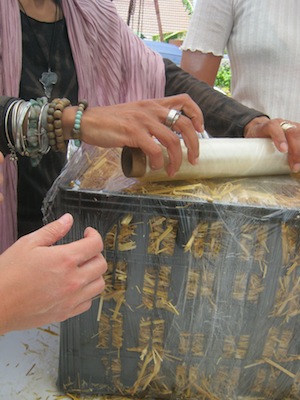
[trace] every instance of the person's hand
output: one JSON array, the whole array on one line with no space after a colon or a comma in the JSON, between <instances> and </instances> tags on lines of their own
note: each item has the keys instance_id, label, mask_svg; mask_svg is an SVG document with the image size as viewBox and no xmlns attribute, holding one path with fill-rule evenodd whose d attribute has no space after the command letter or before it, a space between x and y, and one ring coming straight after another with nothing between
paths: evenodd
<instances>
[{"instance_id":1,"label":"person's hand","mask_svg":"<svg viewBox=\"0 0 300 400\"><path fill-rule=\"evenodd\" d=\"M105 147L127 147L140 148L149 157L151 168L158 169L164 167L164 160L161 147L157 144L157 140L167 149L169 157L169 163L166 167L167 171L170 176L174 175L181 165L182 159L182 151L178 135L172 131L180 132L188 151L188 159L192 164L196 164L199 153L199 143L196 131L202 132L204 130L202 113L197 104L186 94L159 99L145 100L135 102L103 107L88 108L83 114L81 125L82 140L89 144ZM63 123L64 133L69 134L74 120L74 108L68 107L63 114ZM181 110L182 114L170 129L165 124L170 109Z\"/></svg>"},{"instance_id":2,"label":"person's hand","mask_svg":"<svg viewBox=\"0 0 300 400\"><path fill-rule=\"evenodd\" d=\"M258 117L249 122L245 127L244 136L247 138L272 138L277 149L282 152L288 153L288 161L292 172L298 173L300 170L300 123L293 122L280 119L269 119L266 117Z\"/></svg>"},{"instance_id":3,"label":"person's hand","mask_svg":"<svg viewBox=\"0 0 300 400\"><path fill-rule=\"evenodd\" d=\"M70 214L66 214L59 219L47 225L36 231L21 238L0 256L0 291L1 295L0 312L0 334L15 330L27 329L44 325L53 322L59 322L83 312L89 309L93 298L103 291L105 285L103 275L108 267L101 253L103 246L101 237L97 231L90 227L85 230L84 237L78 241L62 245L53 245L68 233L74 221Z\"/></svg>"}]
</instances>

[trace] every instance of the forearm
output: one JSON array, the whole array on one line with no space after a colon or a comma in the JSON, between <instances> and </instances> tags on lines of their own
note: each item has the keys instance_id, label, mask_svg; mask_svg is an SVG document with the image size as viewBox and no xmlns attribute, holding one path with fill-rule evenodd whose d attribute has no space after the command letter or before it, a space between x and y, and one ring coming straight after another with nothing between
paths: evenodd
<instances>
[{"instance_id":1,"label":"forearm","mask_svg":"<svg viewBox=\"0 0 300 400\"><path fill-rule=\"evenodd\" d=\"M212 136L219 137L244 137L244 127L256 117L266 116L263 113L249 108L237 102L231 98L215 90L207 84L198 80L187 73L168 60L164 60L166 69L166 82L165 95L169 96L181 93L187 93L198 104L202 111L204 116L205 128Z\"/></svg>"}]
</instances>

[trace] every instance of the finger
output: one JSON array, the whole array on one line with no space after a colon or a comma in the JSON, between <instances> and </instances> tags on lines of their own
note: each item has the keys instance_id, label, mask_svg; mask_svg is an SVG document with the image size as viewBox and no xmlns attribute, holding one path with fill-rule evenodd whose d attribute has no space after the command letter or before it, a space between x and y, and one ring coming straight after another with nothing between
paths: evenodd
<instances>
[{"instance_id":1,"label":"finger","mask_svg":"<svg viewBox=\"0 0 300 400\"><path fill-rule=\"evenodd\" d=\"M80 266L89 260L94 258L94 257L99 255L103 249L103 242L101 237L99 233L95 229L91 228L87 228L85 231L85 236L81 239L78 240L71 243L66 244L57 246L56 250L61 252L67 256L68 254L72 256L73 261L76 265Z\"/></svg>"},{"instance_id":2,"label":"finger","mask_svg":"<svg viewBox=\"0 0 300 400\"><path fill-rule=\"evenodd\" d=\"M160 169L164 167L164 158L162 149L158 142L161 142L161 138L164 133L163 131L165 130L167 135L170 131L168 128L162 126L162 125L158 123L151 127L148 131L140 132L141 142L137 144L140 149L148 156L149 160L149 164L151 169L156 170ZM154 140L154 137L156 137L158 141ZM152 133L153 136L151 136L151 131Z\"/></svg>"},{"instance_id":3,"label":"finger","mask_svg":"<svg viewBox=\"0 0 300 400\"><path fill-rule=\"evenodd\" d=\"M199 155L199 140L196 131L204 132L203 115L201 110L198 106L187 94L183 94L166 98L165 105L167 105L166 101L168 100L168 106L178 110L182 111L183 114L178 118L172 127L173 130L180 132L188 151L188 157L189 161L193 164L197 164Z\"/></svg>"},{"instance_id":4,"label":"finger","mask_svg":"<svg viewBox=\"0 0 300 400\"><path fill-rule=\"evenodd\" d=\"M144 152L148 155L149 159L150 167L153 169L159 169L165 167L169 176L173 176L179 168L181 164L182 160L182 151L179 137L173 131L161 124L157 124L157 129L154 129L152 133L161 144L163 146L166 148L168 155L168 160L167 165L164 165L164 159L162 147L157 144L152 138L148 148L146 149L143 142L141 147ZM149 143L145 141L145 145Z\"/></svg>"},{"instance_id":5,"label":"finger","mask_svg":"<svg viewBox=\"0 0 300 400\"><path fill-rule=\"evenodd\" d=\"M283 121L278 119L270 120L265 117L260 117L248 123L249 129L246 130L245 137L248 138L271 138L273 141L276 147L280 152L287 153L288 149L288 145L285 133L280 126L280 122Z\"/></svg>"},{"instance_id":6,"label":"finger","mask_svg":"<svg viewBox=\"0 0 300 400\"><path fill-rule=\"evenodd\" d=\"M204 130L204 121L202 112L198 105L194 102L188 94L179 94L181 95L172 96L162 99L162 104L169 109L173 108L181 111L191 120L194 127L196 131L203 132Z\"/></svg>"},{"instance_id":7,"label":"finger","mask_svg":"<svg viewBox=\"0 0 300 400\"><path fill-rule=\"evenodd\" d=\"M84 287L81 292L81 297L82 301L87 301L91 299L93 299L97 297L104 291L105 287L105 281L103 277L98 278L98 279L93 281Z\"/></svg>"},{"instance_id":8,"label":"finger","mask_svg":"<svg viewBox=\"0 0 300 400\"><path fill-rule=\"evenodd\" d=\"M84 232L84 238L93 237L98 240L99 240L101 244L100 247L101 247L100 250L101 252L103 249L103 241L101 236L97 230L91 227L87 227Z\"/></svg>"},{"instance_id":9,"label":"finger","mask_svg":"<svg viewBox=\"0 0 300 400\"><path fill-rule=\"evenodd\" d=\"M197 134L189 118L188 118L182 114L176 122L173 127L175 131L180 132L181 135L187 148L188 159L191 164L196 164L199 157L199 139Z\"/></svg>"},{"instance_id":10,"label":"finger","mask_svg":"<svg viewBox=\"0 0 300 400\"><path fill-rule=\"evenodd\" d=\"M78 276L82 281L83 282L82 286L84 286L93 281L97 279L105 274L107 270L107 263L105 259L101 253L100 252L97 256L89 260L83 264L79 266L78 275Z\"/></svg>"},{"instance_id":11,"label":"finger","mask_svg":"<svg viewBox=\"0 0 300 400\"><path fill-rule=\"evenodd\" d=\"M83 313L87 311L91 308L92 303L92 299L90 299L86 301L81 303L69 311L68 315L62 320L65 320L74 317Z\"/></svg>"},{"instance_id":12,"label":"finger","mask_svg":"<svg viewBox=\"0 0 300 400\"><path fill-rule=\"evenodd\" d=\"M286 137L285 132L280 125L281 120L275 119L266 123L267 127L266 132L267 136L265 137L271 137L276 147L279 151L283 153L287 153L288 151L288 143Z\"/></svg>"},{"instance_id":13,"label":"finger","mask_svg":"<svg viewBox=\"0 0 300 400\"><path fill-rule=\"evenodd\" d=\"M74 317L74 316L82 314L84 312L88 311L91 307L92 303L96 297L98 297L103 291L105 287L104 280L100 280L96 281L89 285L89 286L82 296L79 300L76 306L71 310L70 310L68 318Z\"/></svg>"},{"instance_id":14,"label":"finger","mask_svg":"<svg viewBox=\"0 0 300 400\"><path fill-rule=\"evenodd\" d=\"M168 132L160 138L161 143L167 148L168 156L168 163L166 167L167 174L171 177L173 177L179 169L182 162L182 150L179 137L177 134L170 130L168 130Z\"/></svg>"},{"instance_id":15,"label":"finger","mask_svg":"<svg viewBox=\"0 0 300 400\"><path fill-rule=\"evenodd\" d=\"M32 246L50 246L54 244L65 236L70 230L73 224L73 218L71 214L66 213L61 217L57 220L48 224L34 232L26 236L30 241Z\"/></svg>"},{"instance_id":16,"label":"finger","mask_svg":"<svg viewBox=\"0 0 300 400\"><path fill-rule=\"evenodd\" d=\"M288 143L288 161L291 169L294 173L298 173L300 170L300 131L299 126L295 126L295 128L291 128L289 129L285 132Z\"/></svg>"}]
</instances>

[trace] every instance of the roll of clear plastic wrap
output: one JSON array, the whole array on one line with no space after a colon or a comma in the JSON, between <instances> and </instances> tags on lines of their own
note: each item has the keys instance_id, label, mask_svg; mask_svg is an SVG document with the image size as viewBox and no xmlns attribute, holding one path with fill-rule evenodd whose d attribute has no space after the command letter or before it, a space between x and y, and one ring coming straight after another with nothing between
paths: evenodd
<instances>
[{"instance_id":1,"label":"roll of clear plastic wrap","mask_svg":"<svg viewBox=\"0 0 300 400\"><path fill-rule=\"evenodd\" d=\"M276 175L289 174L290 170L287 159L287 154L279 152L271 139L218 138L213 138L209 139L199 139L199 149L200 153L198 165L191 165L188 160L187 150L182 139L181 143L183 158L181 167L174 177L170 178L167 174L164 168L157 170L152 170L149 165L148 157L139 149L129 148L124 148L122 154L122 169L125 176L130 177L136 177L144 181L155 181L217 178L228 177L241 177L266 175ZM163 148L165 163L167 166L168 160L167 150Z\"/></svg>"}]
</instances>

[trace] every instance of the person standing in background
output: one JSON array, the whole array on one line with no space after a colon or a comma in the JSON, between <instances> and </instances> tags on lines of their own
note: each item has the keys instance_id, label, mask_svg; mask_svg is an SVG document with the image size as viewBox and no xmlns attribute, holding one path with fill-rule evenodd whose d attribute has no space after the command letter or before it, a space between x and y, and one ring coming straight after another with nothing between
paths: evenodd
<instances>
[{"instance_id":1,"label":"person standing in background","mask_svg":"<svg viewBox=\"0 0 300 400\"><path fill-rule=\"evenodd\" d=\"M271 118L282 118L296 121L300 120L299 100L300 88L299 74L300 70L300 26L298 19L300 12L300 3L296 0L288 0L284 2L277 0L213 0L197 0L185 40L182 46L183 53L181 67L199 79L208 83L213 86L225 49L227 49L230 62L232 75L231 82L231 94L234 99L249 107L261 110Z\"/></svg>"}]
</instances>

